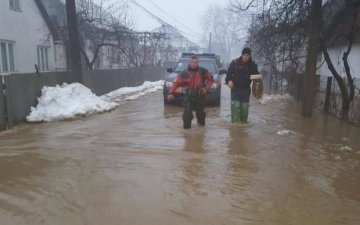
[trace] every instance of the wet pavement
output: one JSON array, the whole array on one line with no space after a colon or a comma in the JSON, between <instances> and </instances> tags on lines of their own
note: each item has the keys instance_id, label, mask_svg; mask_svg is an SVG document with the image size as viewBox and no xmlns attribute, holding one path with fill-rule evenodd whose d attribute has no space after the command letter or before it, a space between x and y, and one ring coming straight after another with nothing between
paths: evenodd
<instances>
[{"instance_id":1,"label":"wet pavement","mask_svg":"<svg viewBox=\"0 0 360 225\"><path fill-rule=\"evenodd\" d=\"M209 108L206 128L199 127L194 123L194 128L188 132L181 129L181 108L163 106L161 93L150 94L135 101L123 102L119 108L111 112L70 121L23 125L12 131L0 134L0 224L9 225L118 225L214 224L324 225L347 224L360 225L360 129L318 112L310 119L302 119L298 114L299 109L297 103L290 99L269 100L266 104L252 103L250 123L246 125L230 125L229 120L229 91L223 87L222 108Z\"/></svg>"}]
</instances>

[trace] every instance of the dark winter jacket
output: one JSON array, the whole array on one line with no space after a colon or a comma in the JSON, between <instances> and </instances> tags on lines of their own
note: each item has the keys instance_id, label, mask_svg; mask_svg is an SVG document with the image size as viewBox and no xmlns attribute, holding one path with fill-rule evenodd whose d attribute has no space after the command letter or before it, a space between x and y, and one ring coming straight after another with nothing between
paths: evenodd
<instances>
[{"instance_id":1,"label":"dark winter jacket","mask_svg":"<svg viewBox=\"0 0 360 225\"><path fill-rule=\"evenodd\" d=\"M234 83L234 88L249 88L250 90L251 81L250 76L252 75L259 74L257 64L255 64L250 58L250 61L246 63L242 63L242 59L240 56L240 58L233 60L229 66L225 81L227 85L230 80Z\"/></svg>"}]
</instances>

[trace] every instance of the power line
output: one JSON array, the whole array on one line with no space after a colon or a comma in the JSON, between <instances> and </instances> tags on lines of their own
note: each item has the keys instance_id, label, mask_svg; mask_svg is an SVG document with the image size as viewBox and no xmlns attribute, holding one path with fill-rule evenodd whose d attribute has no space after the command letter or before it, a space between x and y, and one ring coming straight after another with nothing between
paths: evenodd
<instances>
[{"instance_id":1,"label":"power line","mask_svg":"<svg viewBox=\"0 0 360 225\"><path fill-rule=\"evenodd\" d=\"M149 2L158 9L162 12L168 16L174 21L179 24L192 33L197 35L198 36L199 36L198 33L193 31L192 29L185 25L170 14L168 13L151 0L146 0Z\"/></svg>"},{"instance_id":2,"label":"power line","mask_svg":"<svg viewBox=\"0 0 360 225\"><path fill-rule=\"evenodd\" d=\"M134 0L130 0L131 2L144 11L149 15L159 22L160 24L169 26L181 33L183 33L183 34L195 37L200 37L197 35L191 34L183 31L168 23L163 20L148 10L143 6L136 1Z\"/></svg>"},{"instance_id":3,"label":"power line","mask_svg":"<svg viewBox=\"0 0 360 225\"><path fill-rule=\"evenodd\" d=\"M136 1L134 0L130 0L133 4L141 9L149 15L154 19L158 21L160 24L169 26L173 28L181 33L183 33L183 34L198 38L199 36L182 31L170 24L166 22L148 10L143 6Z\"/></svg>"}]
</instances>

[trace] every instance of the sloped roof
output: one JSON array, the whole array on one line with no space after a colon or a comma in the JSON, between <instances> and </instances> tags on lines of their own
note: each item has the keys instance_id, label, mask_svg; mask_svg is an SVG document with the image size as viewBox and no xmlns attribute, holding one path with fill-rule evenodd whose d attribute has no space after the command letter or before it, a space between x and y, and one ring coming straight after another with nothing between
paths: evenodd
<instances>
[{"instance_id":1,"label":"sloped roof","mask_svg":"<svg viewBox=\"0 0 360 225\"><path fill-rule=\"evenodd\" d=\"M64 1L60 0L43 0L42 2L45 8L53 23L56 27L59 26L65 27L67 22L66 13L66 6Z\"/></svg>"},{"instance_id":2,"label":"sloped roof","mask_svg":"<svg viewBox=\"0 0 360 225\"><path fill-rule=\"evenodd\" d=\"M46 10L41 0L34 0L39 10L40 11L43 18L53 37L53 40L56 41L60 41L60 37L56 29L54 24L53 23Z\"/></svg>"}]
</instances>

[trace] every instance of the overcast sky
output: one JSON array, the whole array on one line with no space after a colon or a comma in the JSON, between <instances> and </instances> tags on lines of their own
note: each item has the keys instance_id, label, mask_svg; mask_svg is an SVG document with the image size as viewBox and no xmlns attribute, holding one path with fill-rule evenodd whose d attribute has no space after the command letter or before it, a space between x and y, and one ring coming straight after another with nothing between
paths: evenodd
<instances>
[{"instance_id":1,"label":"overcast sky","mask_svg":"<svg viewBox=\"0 0 360 225\"><path fill-rule=\"evenodd\" d=\"M134 0L142 5L148 10L163 20L169 23L184 32L189 33L188 37L192 40L197 41L201 38L202 33L201 22L201 17L210 5L218 5L224 7L226 7L228 3L228 0ZM159 22L158 22L138 7L131 3L130 2L131 9L135 16L136 20L136 29L141 31L148 30L152 30L160 26ZM166 12L184 25L182 25L175 21L171 17L167 15L151 3L152 2L159 6L162 10Z\"/></svg>"}]
</instances>

